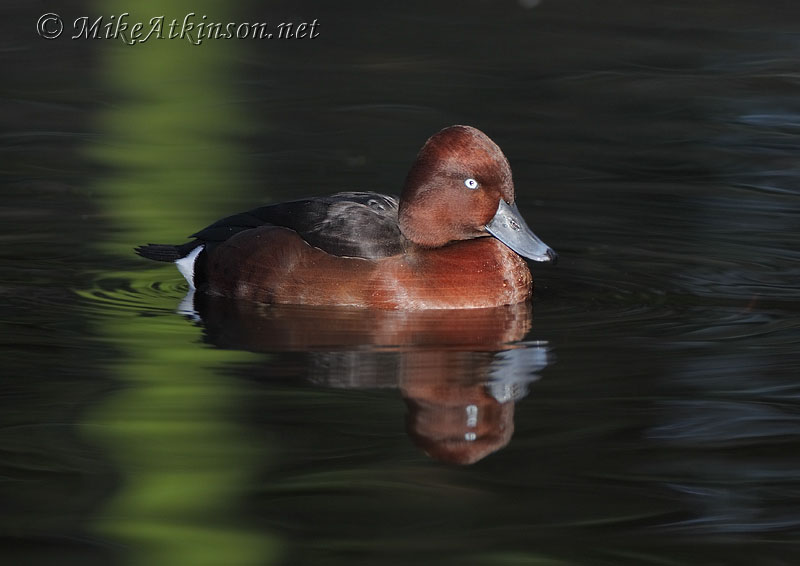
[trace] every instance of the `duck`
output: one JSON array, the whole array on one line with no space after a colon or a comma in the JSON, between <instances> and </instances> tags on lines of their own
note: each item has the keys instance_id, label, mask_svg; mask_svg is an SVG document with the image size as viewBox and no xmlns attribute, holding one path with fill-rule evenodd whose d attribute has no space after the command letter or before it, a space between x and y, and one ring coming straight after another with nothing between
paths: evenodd
<instances>
[{"instance_id":1,"label":"duck","mask_svg":"<svg viewBox=\"0 0 800 566\"><path fill-rule=\"evenodd\" d=\"M520 303L532 298L533 280L526 260L554 264L559 256L527 226L517 207L511 169L505 154L485 133L471 126L453 125L434 134L422 146L408 174L399 197L372 192L346 192L267 205L220 219L190 236L191 241L181 244L145 244L134 249L138 255L151 260L175 263L192 291L264 304L285 304L407 310L489 308Z\"/></svg>"}]
</instances>

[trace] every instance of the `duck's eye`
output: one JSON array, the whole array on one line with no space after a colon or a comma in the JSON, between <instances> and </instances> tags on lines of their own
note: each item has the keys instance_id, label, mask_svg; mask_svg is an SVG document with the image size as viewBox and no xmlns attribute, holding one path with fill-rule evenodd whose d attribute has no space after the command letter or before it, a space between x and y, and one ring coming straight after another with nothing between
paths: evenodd
<instances>
[{"instance_id":1,"label":"duck's eye","mask_svg":"<svg viewBox=\"0 0 800 566\"><path fill-rule=\"evenodd\" d=\"M469 189L473 190L478 188L478 183L474 178L469 178L464 181L465 186Z\"/></svg>"}]
</instances>

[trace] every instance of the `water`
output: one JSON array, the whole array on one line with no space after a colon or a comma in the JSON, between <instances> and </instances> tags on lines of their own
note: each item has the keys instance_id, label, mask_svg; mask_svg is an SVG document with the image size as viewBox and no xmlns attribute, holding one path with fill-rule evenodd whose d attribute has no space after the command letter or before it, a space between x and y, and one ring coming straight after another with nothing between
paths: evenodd
<instances>
[{"instance_id":1,"label":"water","mask_svg":"<svg viewBox=\"0 0 800 566\"><path fill-rule=\"evenodd\" d=\"M793 3L536 1L407 3L395 8L363 3L333 8L311 3L238 4L224 11L203 1L167 8L174 17L192 11L225 21L321 20L320 37L307 42L220 41L197 46L171 39L132 46L109 40L43 40L34 34L40 5L3 8L9 33L0 40L2 67L0 334L0 555L4 564L730 564L789 565L800 560L798 286L800 275L798 8ZM132 247L150 241L176 241L224 214L283 199L353 188L397 193L410 163L426 136L451 123L475 124L499 142L512 163L520 208L534 231L561 254L557 268L534 266L534 304L472 313L381 313L295 307L257 308L215 301L202 303L202 321L178 312L187 287L175 269L135 258ZM69 2L58 8L64 18L127 12L134 7L111 2L100 7ZM164 13L163 4L138 3L133 21Z\"/></svg>"}]
</instances>

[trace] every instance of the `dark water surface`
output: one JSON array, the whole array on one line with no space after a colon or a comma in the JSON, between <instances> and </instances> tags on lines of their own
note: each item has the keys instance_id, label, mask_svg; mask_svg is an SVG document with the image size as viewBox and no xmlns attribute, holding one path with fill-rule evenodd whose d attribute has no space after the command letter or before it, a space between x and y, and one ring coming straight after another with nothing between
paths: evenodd
<instances>
[{"instance_id":1,"label":"dark water surface","mask_svg":"<svg viewBox=\"0 0 800 566\"><path fill-rule=\"evenodd\" d=\"M64 21L136 10L130 21L208 14L209 21L320 21L319 38L302 41L216 40L198 46L174 38L130 46L114 40L41 40L34 29L37 17L53 8L34 2L2 10L0 105L0 348L0 561L4 564L204 564L791 565L800 563L800 282L800 4L793 2L593 2L585 0L353 3L345 8L309 2L233 3L225 8L200 0L194 3L59 3ZM534 304L468 313L383 313L201 301L199 320L181 312L186 286L174 268L135 258L131 248L145 242L177 241L220 216L270 202L350 188L398 192L408 167L427 136L453 122L477 125L496 140L511 160L521 210L534 230L562 256L557 268L534 266Z\"/></svg>"}]
</instances>

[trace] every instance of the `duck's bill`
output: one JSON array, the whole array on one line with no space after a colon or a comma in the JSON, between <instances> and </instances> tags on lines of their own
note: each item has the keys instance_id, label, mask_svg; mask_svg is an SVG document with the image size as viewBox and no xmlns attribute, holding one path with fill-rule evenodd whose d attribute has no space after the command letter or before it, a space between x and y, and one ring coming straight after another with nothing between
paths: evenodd
<instances>
[{"instance_id":1,"label":"duck's bill","mask_svg":"<svg viewBox=\"0 0 800 566\"><path fill-rule=\"evenodd\" d=\"M496 213L492 220L486 225L486 230L492 235L518 254L534 261L541 262L557 262L557 253L538 238L527 225L519 212L516 204L510 205L501 199Z\"/></svg>"}]
</instances>

